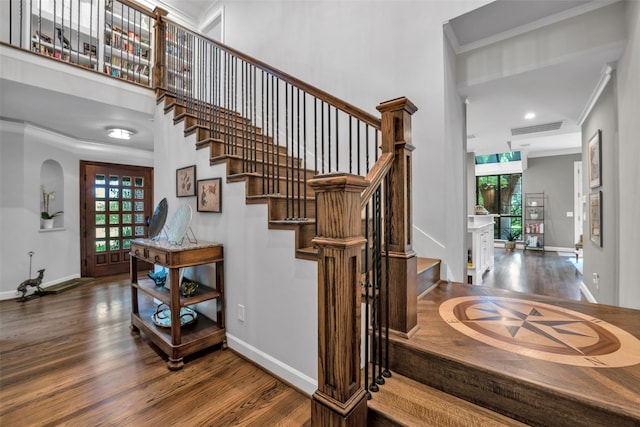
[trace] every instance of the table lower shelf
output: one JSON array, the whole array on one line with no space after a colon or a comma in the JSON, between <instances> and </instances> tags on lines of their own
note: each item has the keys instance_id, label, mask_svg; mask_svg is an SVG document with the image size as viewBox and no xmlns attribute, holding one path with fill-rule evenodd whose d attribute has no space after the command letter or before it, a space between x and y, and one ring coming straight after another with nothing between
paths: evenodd
<instances>
[{"instance_id":1,"label":"table lower shelf","mask_svg":"<svg viewBox=\"0 0 640 427\"><path fill-rule=\"evenodd\" d=\"M145 333L163 352L169 356L169 360L168 365L170 369L180 369L183 365L183 357L213 346L217 344L226 342L226 332L224 328L220 328L215 322L201 313L198 313L197 320L192 324L181 327L181 339L179 344L172 344L171 339L171 328L160 327L153 323L152 316L155 311L155 307L141 307L138 313L131 313L131 321L132 327L136 328Z\"/></svg>"}]
</instances>

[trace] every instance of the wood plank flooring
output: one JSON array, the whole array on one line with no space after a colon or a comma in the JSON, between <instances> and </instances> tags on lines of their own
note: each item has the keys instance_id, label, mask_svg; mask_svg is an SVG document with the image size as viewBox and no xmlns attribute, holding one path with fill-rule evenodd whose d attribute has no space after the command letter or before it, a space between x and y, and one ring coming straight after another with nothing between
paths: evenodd
<instances>
[{"instance_id":1,"label":"wood plank flooring","mask_svg":"<svg viewBox=\"0 0 640 427\"><path fill-rule=\"evenodd\" d=\"M58 295L49 295L23 303L8 300L0 302L0 426L85 426L96 425L119 426L198 425L232 426L300 426L310 424L310 399L229 350L208 350L185 359L186 363L181 371L168 371L165 357L145 336L130 331L130 294L128 275L108 277Z\"/></svg>"},{"instance_id":2,"label":"wood plank flooring","mask_svg":"<svg viewBox=\"0 0 640 427\"><path fill-rule=\"evenodd\" d=\"M556 251L525 251L517 249L513 251L495 248L495 264L493 269L484 274L483 281L480 285L484 287L541 295L557 298L581 301L586 301L582 295L580 289L583 278L572 263L572 257L559 256Z\"/></svg>"}]
</instances>

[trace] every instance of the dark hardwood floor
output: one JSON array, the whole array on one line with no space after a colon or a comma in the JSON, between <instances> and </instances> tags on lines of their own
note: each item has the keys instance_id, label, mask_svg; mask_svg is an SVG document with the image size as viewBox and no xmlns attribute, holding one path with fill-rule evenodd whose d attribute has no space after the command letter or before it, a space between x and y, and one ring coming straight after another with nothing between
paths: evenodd
<instances>
[{"instance_id":1,"label":"dark hardwood floor","mask_svg":"<svg viewBox=\"0 0 640 427\"><path fill-rule=\"evenodd\" d=\"M97 425L120 426L149 426L168 425L201 426L300 426L310 423L310 399L239 356L230 349L206 351L188 358L182 371L168 371L165 357L145 336L130 331L130 294L128 274L100 280L57 295L49 295L23 303L8 299L0 303L0 426L92 426Z\"/></svg>"},{"instance_id":2,"label":"dark hardwood floor","mask_svg":"<svg viewBox=\"0 0 640 427\"><path fill-rule=\"evenodd\" d=\"M555 251L525 251L517 249L513 251L495 248L495 264L493 269L484 274L481 286L490 288L503 289L515 292L521 292L558 298L580 301L586 301L580 290L583 278L572 263L573 257L561 256Z\"/></svg>"}]
</instances>

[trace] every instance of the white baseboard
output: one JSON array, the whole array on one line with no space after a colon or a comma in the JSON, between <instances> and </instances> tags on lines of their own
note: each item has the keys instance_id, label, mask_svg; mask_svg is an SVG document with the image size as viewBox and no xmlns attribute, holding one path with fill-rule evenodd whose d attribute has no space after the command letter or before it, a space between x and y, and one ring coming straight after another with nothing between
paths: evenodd
<instances>
[{"instance_id":1,"label":"white baseboard","mask_svg":"<svg viewBox=\"0 0 640 427\"><path fill-rule=\"evenodd\" d=\"M592 303L597 304L597 301L590 291L588 287L582 281L581 287L581 291L584 296L587 300L588 302Z\"/></svg>"},{"instance_id":2,"label":"white baseboard","mask_svg":"<svg viewBox=\"0 0 640 427\"><path fill-rule=\"evenodd\" d=\"M301 372L289 366L249 344L231 335L227 332L226 334L228 346L232 349L248 359L259 365L281 379L295 387L310 397L317 389L317 381Z\"/></svg>"},{"instance_id":3,"label":"white baseboard","mask_svg":"<svg viewBox=\"0 0 640 427\"><path fill-rule=\"evenodd\" d=\"M63 282L81 277L80 274L76 273L62 278L56 279L55 281L47 282L40 286L46 291L46 288ZM17 287L21 284L16 284L16 290L10 291L6 291L0 292L0 300L5 300L10 299L17 298L22 294L17 292ZM31 290L33 291L27 293L27 295L31 294L35 289Z\"/></svg>"}]
</instances>

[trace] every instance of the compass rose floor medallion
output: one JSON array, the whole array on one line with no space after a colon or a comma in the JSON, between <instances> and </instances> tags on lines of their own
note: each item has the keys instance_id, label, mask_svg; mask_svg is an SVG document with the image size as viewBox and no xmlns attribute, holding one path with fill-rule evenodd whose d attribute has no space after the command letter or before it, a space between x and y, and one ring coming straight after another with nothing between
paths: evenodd
<instances>
[{"instance_id":1,"label":"compass rose floor medallion","mask_svg":"<svg viewBox=\"0 0 640 427\"><path fill-rule=\"evenodd\" d=\"M449 299L441 304L439 310L440 315L450 326L469 337L497 348L533 358L576 366L607 368L630 366L640 363L640 340L629 333L605 321L571 310L543 303L514 298L477 296L467 296Z\"/></svg>"}]
</instances>

